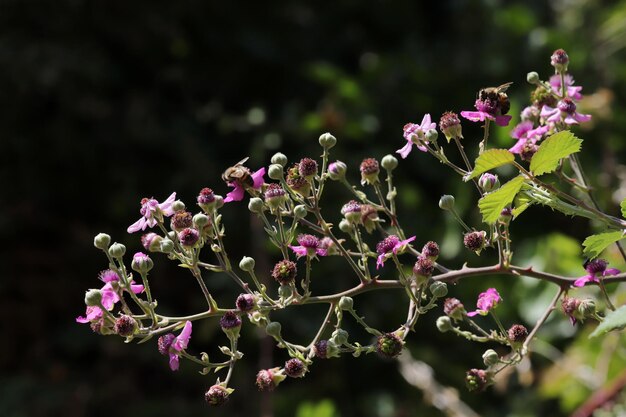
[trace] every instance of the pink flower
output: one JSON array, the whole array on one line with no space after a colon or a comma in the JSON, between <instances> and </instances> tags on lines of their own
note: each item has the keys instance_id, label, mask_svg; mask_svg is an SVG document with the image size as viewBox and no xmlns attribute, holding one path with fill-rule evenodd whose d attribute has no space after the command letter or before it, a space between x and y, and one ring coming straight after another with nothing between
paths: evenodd
<instances>
[{"instance_id":1,"label":"pink flower","mask_svg":"<svg viewBox=\"0 0 626 417\"><path fill-rule=\"evenodd\" d=\"M566 89L566 96L567 96L575 100L579 100L582 99L582 95L580 92L583 87L573 85L575 81L571 75L567 74L564 77ZM549 83L555 93L560 96L562 91L561 90L561 79L559 74L555 74L549 78Z\"/></svg>"},{"instance_id":2,"label":"pink flower","mask_svg":"<svg viewBox=\"0 0 626 417\"><path fill-rule=\"evenodd\" d=\"M297 240L300 245L298 246L289 246L297 256L299 258L303 256L314 257L317 255L322 256L327 256L327 249L322 246L319 239L316 236L308 234L302 234L297 237Z\"/></svg>"},{"instance_id":3,"label":"pink flower","mask_svg":"<svg viewBox=\"0 0 626 417\"><path fill-rule=\"evenodd\" d=\"M403 136L407 141L406 145L395 153L399 153L404 160L412 150L413 144L415 144L420 151L427 152L426 144L429 142L425 139L426 132L436 128L436 123L432 122L430 114L425 114L422 120L421 124L408 123L403 127L404 132Z\"/></svg>"},{"instance_id":4,"label":"pink flower","mask_svg":"<svg viewBox=\"0 0 626 417\"><path fill-rule=\"evenodd\" d=\"M467 314L470 318L479 314L484 316L488 314L489 311L497 306L502 300L498 292L495 288L489 288L488 290L480 294L477 301L477 305L478 309L472 312L468 312Z\"/></svg>"},{"instance_id":5,"label":"pink flower","mask_svg":"<svg viewBox=\"0 0 626 417\"><path fill-rule=\"evenodd\" d=\"M119 281L119 277L115 271L109 269L101 272L99 278L106 284L101 288L102 298L101 304L110 312L114 307L114 306L120 299L117 288L117 281ZM101 319L103 315L103 312L99 306L88 306L86 309L86 313L85 317L77 317L75 322L82 323L87 323ZM131 282L131 290L136 294L142 293L144 289L143 285L135 285L133 280Z\"/></svg>"},{"instance_id":6,"label":"pink flower","mask_svg":"<svg viewBox=\"0 0 626 417\"><path fill-rule=\"evenodd\" d=\"M591 120L591 115L581 114L576 112L576 105L571 98L566 97L558 102L557 107L554 108L544 105L541 111L541 117L545 118L547 122L557 123L561 121L569 125L585 122Z\"/></svg>"},{"instance_id":7,"label":"pink flower","mask_svg":"<svg viewBox=\"0 0 626 417\"><path fill-rule=\"evenodd\" d=\"M390 235L378 243L376 248L378 255L376 267L378 269L385 264L384 263L388 257L390 253L396 254L404 248L408 244L416 239L416 235L404 240L400 240L396 235Z\"/></svg>"},{"instance_id":8,"label":"pink flower","mask_svg":"<svg viewBox=\"0 0 626 417\"><path fill-rule=\"evenodd\" d=\"M245 190L241 182L237 181L227 183L229 186L235 188L230 192L229 192L224 200L225 203L236 201L240 201L243 199ZM261 168L250 175L253 181L252 187L257 190L260 189L264 182L264 178L263 177L266 171L264 167Z\"/></svg>"},{"instance_id":9,"label":"pink flower","mask_svg":"<svg viewBox=\"0 0 626 417\"><path fill-rule=\"evenodd\" d=\"M483 122L487 119L495 121L498 126L507 126L512 118L510 115L502 115L501 112L500 106L497 100L485 99L480 99L480 98L475 101L475 107L478 111L463 111L459 114L470 121L478 122L479 121Z\"/></svg>"},{"instance_id":10,"label":"pink flower","mask_svg":"<svg viewBox=\"0 0 626 417\"><path fill-rule=\"evenodd\" d=\"M128 227L127 232L132 233L142 230L142 231L149 227L154 227L158 221L162 221L163 216L169 217L174 213L172 205L176 197L176 192L173 192L163 203L159 203L155 198L145 198L141 200L141 207L140 212L142 216L137 222Z\"/></svg>"},{"instance_id":11,"label":"pink flower","mask_svg":"<svg viewBox=\"0 0 626 417\"><path fill-rule=\"evenodd\" d=\"M573 286L578 287L584 286L589 282L599 282L598 275L601 275L602 277L620 274L620 270L613 268L607 268L608 264L607 260L601 259L596 259L590 261L585 264L585 268L588 274L579 278L574 282Z\"/></svg>"},{"instance_id":12,"label":"pink flower","mask_svg":"<svg viewBox=\"0 0 626 417\"><path fill-rule=\"evenodd\" d=\"M519 124L511 131L510 136L518 140L517 142L509 151L516 154L521 154L526 149L528 144L533 145L542 138L543 135L548 132L549 128L548 126L541 126L533 130L533 123L530 121L524 121Z\"/></svg>"},{"instance_id":13,"label":"pink flower","mask_svg":"<svg viewBox=\"0 0 626 417\"><path fill-rule=\"evenodd\" d=\"M192 323L187 320L183 329L179 335L173 339L169 348L169 366L172 371L177 371L179 368L179 357L182 351L186 349L190 340L192 331Z\"/></svg>"}]
</instances>

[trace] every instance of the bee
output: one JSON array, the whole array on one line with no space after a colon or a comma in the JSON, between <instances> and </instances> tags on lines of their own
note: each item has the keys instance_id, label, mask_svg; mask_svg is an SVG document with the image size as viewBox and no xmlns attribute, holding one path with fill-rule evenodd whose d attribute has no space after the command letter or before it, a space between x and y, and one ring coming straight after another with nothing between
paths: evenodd
<instances>
[{"instance_id":1,"label":"bee","mask_svg":"<svg viewBox=\"0 0 626 417\"><path fill-rule=\"evenodd\" d=\"M510 103L506 90L514 83L509 82L496 87L487 87L480 90L478 94L478 98L483 101L490 101L495 102L500 110L501 114L507 114L510 109Z\"/></svg>"},{"instance_id":2,"label":"bee","mask_svg":"<svg viewBox=\"0 0 626 417\"><path fill-rule=\"evenodd\" d=\"M226 182L235 182L242 183L249 182L251 173L250 169L243 165L250 157L246 157L234 165L228 168L224 171L222 175L222 179Z\"/></svg>"}]
</instances>

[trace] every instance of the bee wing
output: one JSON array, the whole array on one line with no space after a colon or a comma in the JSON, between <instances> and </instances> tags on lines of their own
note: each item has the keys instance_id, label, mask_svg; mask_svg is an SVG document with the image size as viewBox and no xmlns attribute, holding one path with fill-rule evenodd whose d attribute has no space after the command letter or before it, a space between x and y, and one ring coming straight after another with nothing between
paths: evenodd
<instances>
[{"instance_id":1,"label":"bee wing","mask_svg":"<svg viewBox=\"0 0 626 417\"><path fill-rule=\"evenodd\" d=\"M235 166L243 165L249 158L250 157L246 157L234 165Z\"/></svg>"},{"instance_id":2,"label":"bee wing","mask_svg":"<svg viewBox=\"0 0 626 417\"><path fill-rule=\"evenodd\" d=\"M506 91L513 83L514 82L509 82L504 84L503 84L497 87L496 90L499 92L506 92Z\"/></svg>"}]
</instances>

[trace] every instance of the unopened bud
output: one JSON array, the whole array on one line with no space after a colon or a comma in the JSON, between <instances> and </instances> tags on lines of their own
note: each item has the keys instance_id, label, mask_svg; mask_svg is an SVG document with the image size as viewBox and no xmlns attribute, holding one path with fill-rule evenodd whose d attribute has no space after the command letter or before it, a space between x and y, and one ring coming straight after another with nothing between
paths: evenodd
<instances>
[{"instance_id":1,"label":"unopened bud","mask_svg":"<svg viewBox=\"0 0 626 417\"><path fill-rule=\"evenodd\" d=\"M305 206L303 205L298 205L294 207L294 217L298 219L301 219L307 216L307 210Z\"/></svg>"},{"instance_id":2,"label":"unopened bud","mask_svg":"<svg viewBox=\"0 0 626 417\"><path fill-rule=\"evenodd\" d=\"M483 173L479 179L478 183L481 189L486 192L490 192L500 187L500 183L497 175L489 173Z\"/></svg>"},{"instance_id":3,"label":"unopened bud","mask_svg":"<svg viewBox=\"0 0 626 417\"><path fill-rule=\"evenodd\" d=\"M91 289L86 292L85 297L85 302L86 306L100 306L102 301L102 294L101 290L95 289Z\"/></svg>"},{"instance_id":4,"label":"unopened bud","mask_svg":"<svg viewBox=\"0 0 626 417\"><path fill-rule=\"evenodd\" d=\"M293 290L292 286L288 285L280 285L278 291L279 297L283 299L286 299L293 295Z\"/></svg>"},{"instance_id":5,"label":"unopened bud","mask_svg":"<svg viewBox=\"0 0 626 417\"><path fill-rule=\"evenodd\" d=\"M527 74L527 82L531 84L535 84L539 83L540 79L539 80L539 75L537 72L533 71Z\"/></svg>"},{"instance_id":6,"label":"unopened bud","mask_svg":"<svg viewBox=\"0 0 626 417\"><path fill-rule=\"evenodd\" d=\"M257 214L262 212L264 204L261 198L255 197L254 197L249 200L248 207L250 211Z\"/></svg>"},{"instance_id":7,"label":"unopened bud","mask_svg":"<svg viewBox=\"0 0 626 417\"><path fill-rule=\"evenodd\" d=\"M341 161L336 161L331 163L330 162L328 169L328 173L329 177L333 180L339 180L344 178L347 170L347 165Z\"/></svg>"},{"instance_id":8,"label":"unopened bud","mask_svg":"<svg viewBox=\"0 0 626 417\"><path fill-rule=\"evenodd\" d=\"M329 149L335 146L337 142L337 140L334 136L329 133L323 133L319 138L319 143L323 148L328 149Z\"/></svg>"},{"instance_id":9,"label":"unopened bud","mask_svg":"<svg viewBox=\"0 0 626 417\"><path fill-rule=\"evenodd\" d=\"M582 299L578 307L578 311L583 319L591 318L595 318L597 313L595 301L591 299Z\"/></svg>"},{"instance_id":10,"label":"unopened bud","mask_svg":"<svg viewBox=\"0 0 626 417\"><path fill-rule=\"evenodd\" d=\"M166 253L171 253L174 249L174 243L171 239L167 238L164 238L160 243L160 248L161 252Z\"/></svg>"},{"instance_id":11,"label":"unopened bud","mask_svg":"<svg viewBox=\"0 0 626 417\"><path fill-rule=\"evenodd\" d=\"M287 165L288 161L288 160L287 156L282 153L278 152L273 155L271 159L271 163L279 165L283 167Z\"/></svg>"},{"instance_id":12,"label":"unopened bud","mask_svg":"<svg viewBox=\"0 0 626 417\"><path fill-rule=\"evenodd\" d=\"M269 178L274 180L278 180L282 179L284 174L283 171L283 166L278 164L271 164L268 169L268 174Z\"/></svg>"},{"instance_id":13,"label":"unopened bud","mask_svg":"<svg viewBox=\"0 0 626 417\"><path fill-rule=\"evenodd\" d=\"M485 366L489 367L497 364L500 362L500 358L498 354L492 349L487 349L482 356Z\"/></svg>"},{"instance_id":14,"label":"unopened bud","mask_svg":"<svg viewBox=\"0 0 626 417\"><path fill-rule=\"evenodd\" d=\"M332 342L333 342L338 346L344 345L348 340L349 336L348 332L342 329L337 329L332 333L331 338Z\"/></svg>"},{"instance_id":15,"label":"unopened bud","mask_svg":"<svg viewBox=\"0 0 626 417\"><path fill-rule=\"evenodd\" d=\"M186 206L185 205L182 201L178 200L177 200L173 202L171 207L174 212L182 211L185 210Z\"/></svg>"},{"instance_id":16,"label":"unopened bud","mask_svg":"<svg viewBox=\"0 0 626 417\"><path fill-rule=\"evenodd\" d=\"M240 269L247 272L252 272L254 269L255 265L255 261L254 259L250 257L244 256L241 260L239 264Z\"/></svg>"},{"instance_id":17,"label":"unopened bud","mask_svg":"<svg viewBox=\"0 0 626 417\"><path fill-rule=\"evenodd\" d=\"M280 338L281 336L281 324L278 322L270 322L266 327L266 333L271 336L275 338Z\"/></svg>"},{"instance_id":18,"label":"unopened bud","mask_svg":"<svg viewBox=\"0 0 626 417\"><path fill-rule=\"evenodd\" d=\"M99 249L106 250L109 246L111 239L109 235L104 233L100 233L94 237L94 246Z\"/></svg>"},{"instance_id":19,"label":"unopened bud","mask_svg":"<svg viewBox=\"0 0 626 417\"><path fill-rule=\"evenodd\" d=\"M350 223L347 219L343 218L339 223L339 228L342 232L347 233L351 233L352 229L352 227Z\"/></svg>"},{"instance_id":20,"label":"unopened bud","mask_svg":"<svg viewBox=\"0 0 626 417\"><path fill-rule=\"evenodd\" d=\"M199 213L193 216L193 223L197 229L201 230L203 227L209 224L209 217L201 213Z\"/></svg>"},{"instance_id":21,"label":"unopened bud","mask_svg":"<svg viewBox=\"0 0 626 417\"><path fill-rule=\"evenodd\" d=\"M437 319L436 324L437 328L440 332L444 333L452 330L453 328L452 322L449 316L441 316Z\"/></svg>"},{"instance_id":22,"label":"unopened bud","mask_svg":"<svg viewBox=\"0 0 626 417\"><path fill-rule=\"evenodd\" d=\"M430 129L426 132L425 136L427 141L432 142L436 142L438 137L438 133L437 130L434 129Z\"/></svg>"},{"instance_id":23,"label":"unopened bud","mask_svg":"<svg viewBox=\"0 0 626 417\"><path fill-rule=\"evenodd\" d=\"M136 271L144 274L148 272L153 268L154 264L149 256L141 252L136 252L131 263L131 268Z\"/></svg>"},{"instance_id":24,"label":"unopened bud","mask_svg":"<svg viewBox=\"0 0 626 417\"><path fill-rule=\"evenodd\" d=\"M439 203L439 207L443 210L453 210L455 205L455 200L454 196L450 195L444 195L440 198Z\"/></svg>"},{"instance_id":25,"label":"unopened bud","mask_svg":"<svg viewBox=\"0 0 626 417\"><path fill-rule=\"evenodd\" d=\"M353 301L352 297L342 296L339 301L339 308L342 310L348 311L353 309Z\"/></svg>"},{"instance_id":26,"label":"unopened bud","mask_svg":"<svg viewBox=\"0 0 626 417\"><path fill-rule=\"evenodd\" d=\"M381 166L385 169L389 171L391 171L397 168L398 164L398 160L393 155L389 154L385 156L384 156L381 161Z\"/></svg>"},{"instance_id":27,"label":"unopened bud","mask_svg":"<svg viewBox=\"0 0 626 417\"><path fill-rule=\"evenodd\" d=\"M447 295L448 293L447 285L443 282L439 281L436 281L430 285L429 289L434 298L441 298Z\"/></svg>"},{"instance_id":28,"label":"unopened bud","mask_svg":"<svg viewBox=\"0 0 626 417\"><path fill-rule=\"evenodd\" d=\"M117 258L118 259L123 257L126 251L126 247L122 244L118 243L113 243L109 248L109 253L113 258Z\"/></svg>"}]
</instances>

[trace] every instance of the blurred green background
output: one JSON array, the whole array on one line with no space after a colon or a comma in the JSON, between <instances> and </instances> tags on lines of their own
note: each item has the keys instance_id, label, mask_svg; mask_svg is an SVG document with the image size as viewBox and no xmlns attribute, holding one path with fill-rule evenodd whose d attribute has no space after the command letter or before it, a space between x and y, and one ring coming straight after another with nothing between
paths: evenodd
<instances>
[{"instance_id":1,"label":"blurred green background","mask_svg":"<svg viewBox=\"0 0 626 417\"><path fill-rule=\"evenodd\" d=\"M329 130L340 140L333 157L346 161L356 182L359 162L366 157L381 157L403 146L402 127L430 112L437 121L443 111L471 109L478 88L514 81L510 91L515 118L528 99L527 71L537 70L545 79L550 75L549 56L559 46L569 51L572 73L589 97L580 108L595 115L591 125L574 129L585 140L583 158L602 206L612 214L626 193L625 141L626 129L626 1L560 0L550 1L459 0L438 2L353 0L327 2L162 1L4 0L0 2L0 166L2 190L0 307L3 335L0 351L0 416L154 416L187 415L333 417L442 415L421 391L404 382L396 364L373 357L318 361L304 380L285 381L273 395L257 394L253 382L257 369L281 365L286 355L245 325L241 350L246 354L234 375L235 396L225 408L208 410L202 394L215 380L200 375L188 361L174 374L153 343L124 345L118 338L97 336L73 319L84 312L83 291L98 284L97 275L107 262L91 244L95 233L104 232L127 245L131 254L140 248L138 235L128 236L125 228L137 219L141 197L162 199L174 191L191 207L199 190L208 185L224 196L228 189L218 177L226 167L248 155L252 169L265 165L278 149L293 161L321 154L316 137ZM482 366L483 347L435 331L436 312L425 316L407 343L414 357L432 366L439 383L459 388L461 399L482 416L566 416L625 367L623 339L616 335L588 344L585 331L577 333L559 311L548 322L529 364L521 373L510 373L484 395L471 395L462 387L465 369ZM492 263L490 252L478 258L461 250L461 229L436 206L441 193L455 194L459 209L469 224L481 228L474 190L426 155L415 151L396 170L401 220L420 245L431 239L442 243L444 264L455 266ZM530 208L512 227L517 262L573 276L583 275L580 241L598 229L586 220L570 219L542 208ZM555 290L536 281L478 277L449 290L471 308L477 294L494 284L504 296L501 315L505 323L521 322L530 327ZM201 311L203 300L190 276L156 255L152 285L164 313L178 315ZM229 205L224 214L232 258L253 254L261 270L269 270L277 255L258 240L259 226L242 203ZM404 319L401 293L387 292L357 297L357 309L374 326L393 329ZM312 337L324 311L296 310L282 323L288 336L303 342ZM316 269L320 289L346 288L354 280L341 262L323 260ZM196 324L190 349L214 354L225 339L214 322ZM231 305L238 291L227 278L216 274L206 279L221 304ZM338 185L330 184L326 204L329 221L338 221L338 207L349 198ZM463 122L467 150L473 158L481 132L478 125ZM491 144L506 147L513 145L506 128L497 130ZM625 267L612 252L607 254L619 269Z\"/></svg>"}]
</instances>

